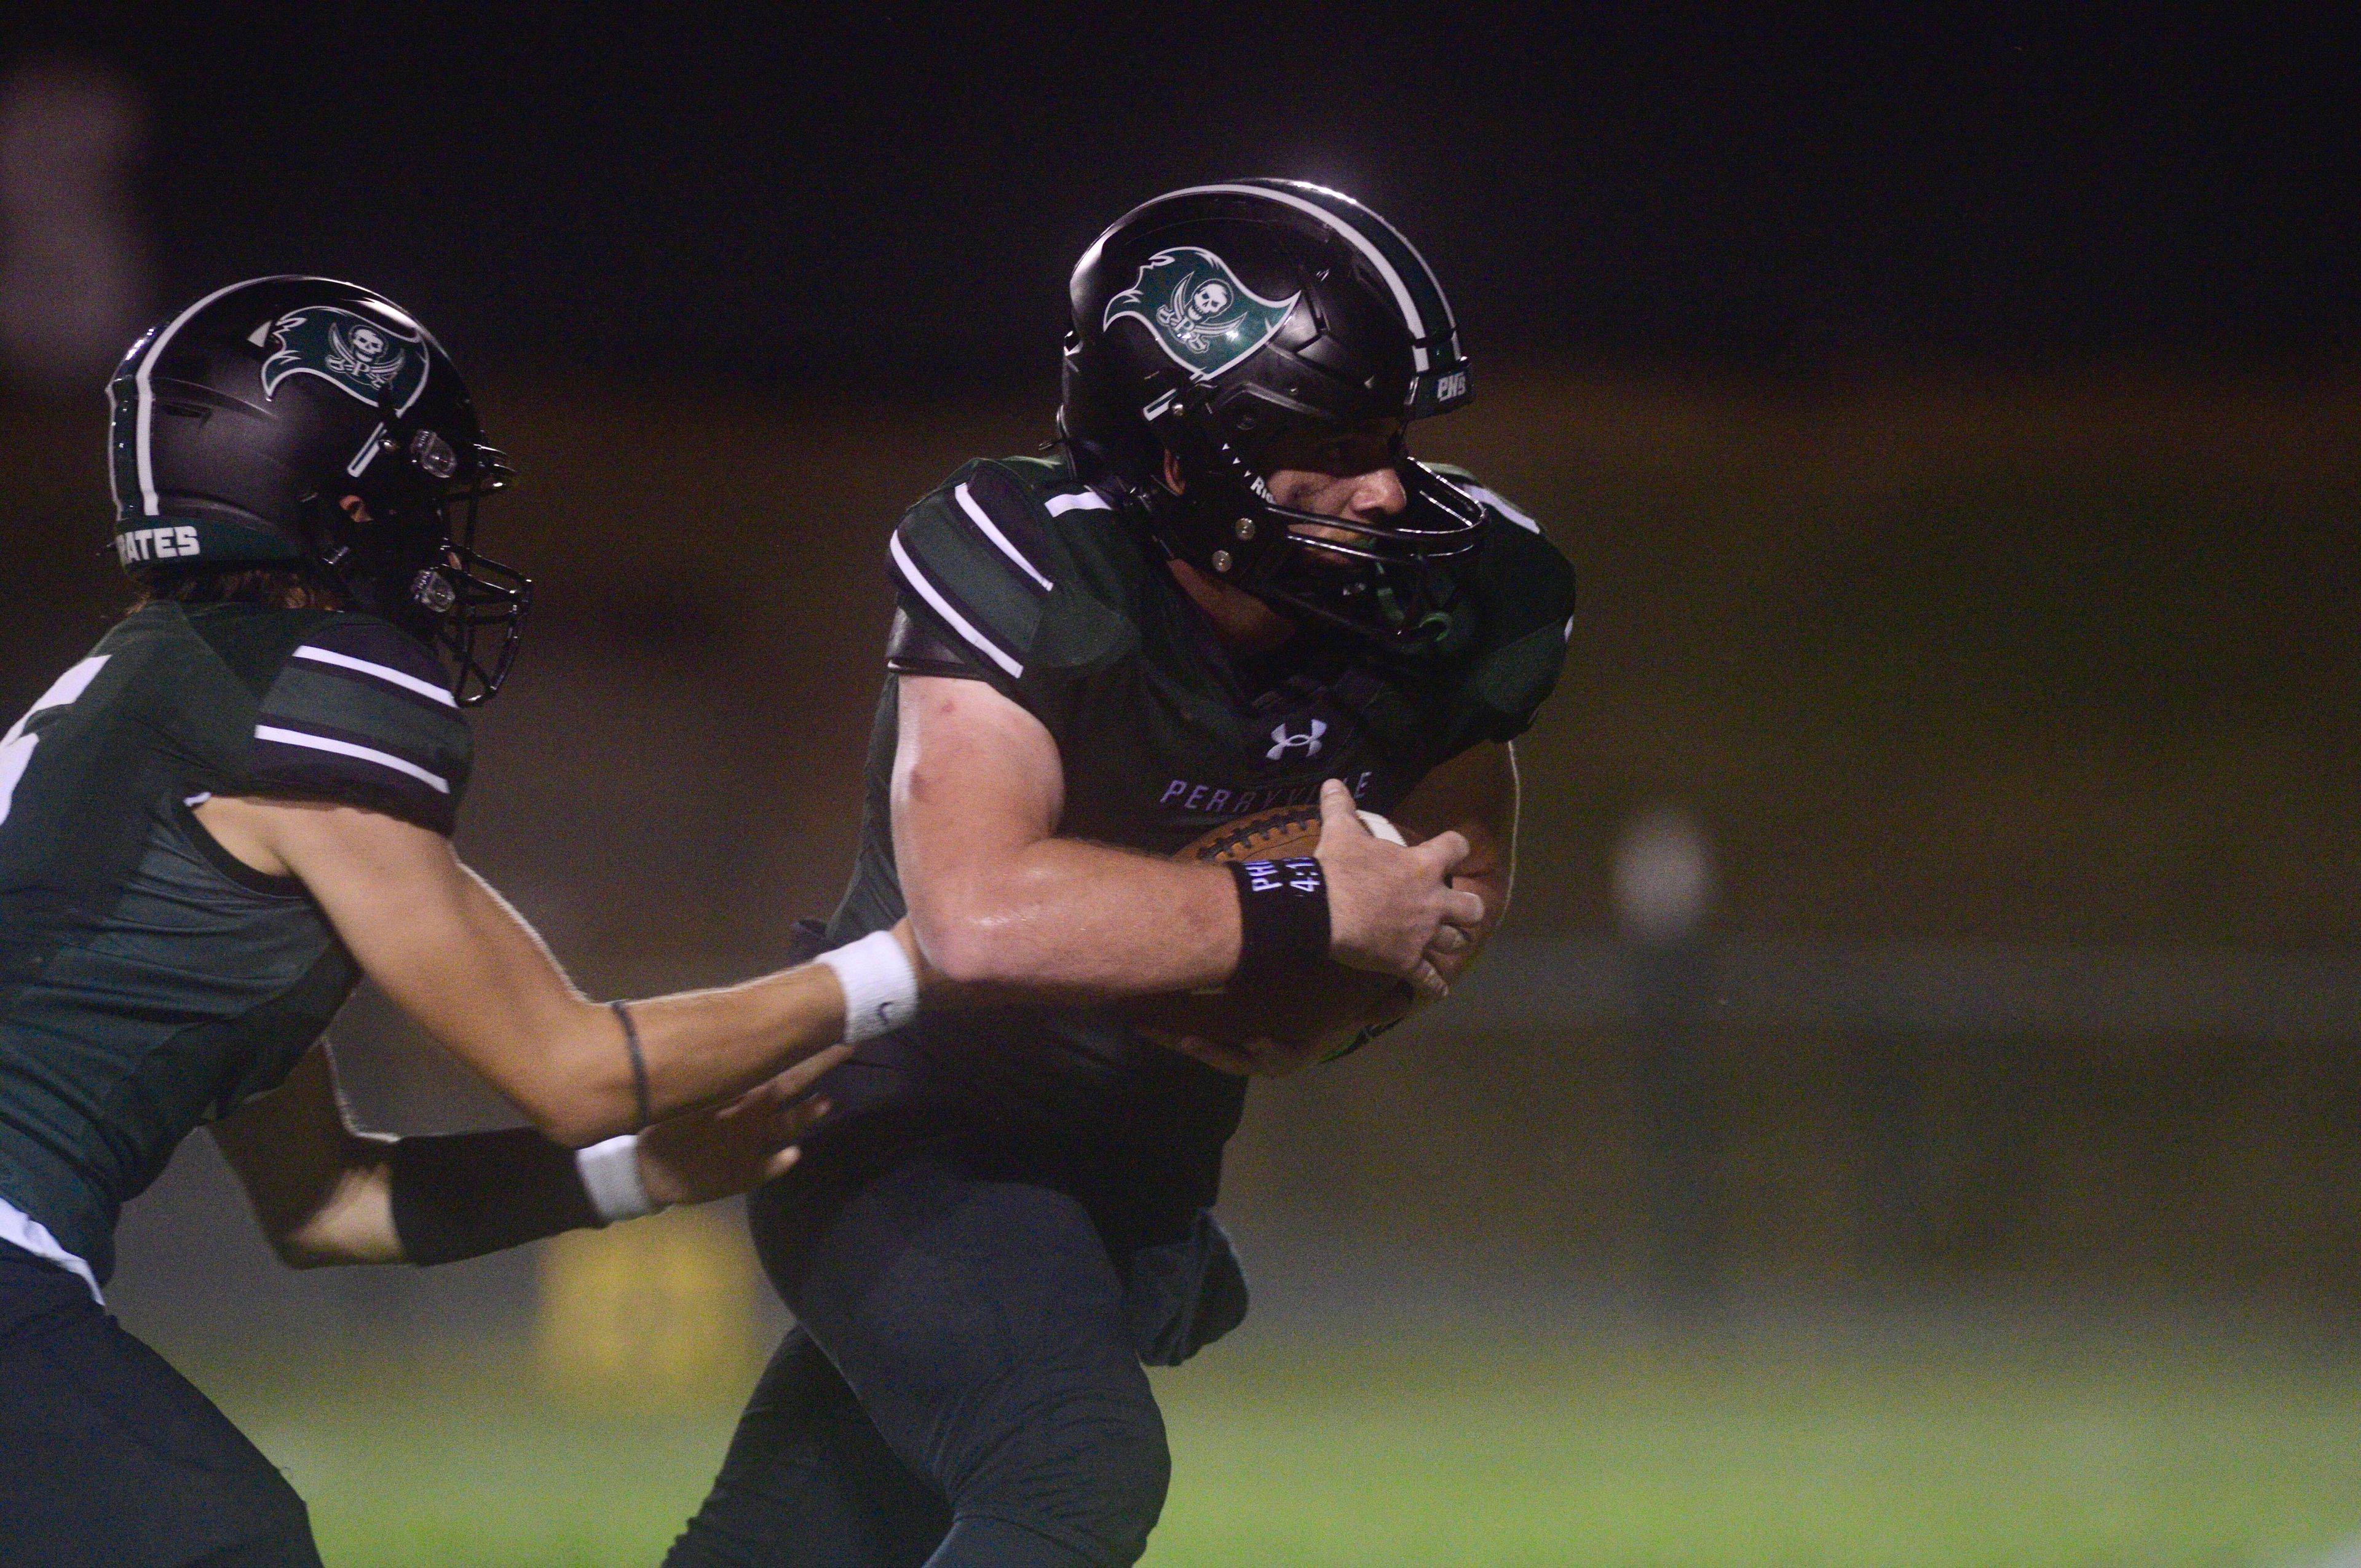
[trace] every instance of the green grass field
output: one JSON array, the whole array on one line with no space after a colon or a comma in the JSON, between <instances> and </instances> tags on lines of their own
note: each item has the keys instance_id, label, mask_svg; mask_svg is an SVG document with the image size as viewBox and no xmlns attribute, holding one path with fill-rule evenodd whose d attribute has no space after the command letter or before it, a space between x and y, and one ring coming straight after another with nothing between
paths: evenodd
<instances>
[{"instance_id":1,"label":"green grass field","mask_svg":"<svg viewBox=\"0 0 2361 1568\"><path fill-rule=\"evenodd\" d=\"M1536 1568L1540 1565L1984 1565L2007 1568L2318 1563L2361 1533L2361 1349L2143 1331L1962 1332L1741 1332L1683 1339L1557 1331L1546 1343L1358 1336L1342 1344L1249 1331L1186 1370L1158 1375L1176 1448L1174 1495L1147 1560L1155 1568ZM307 1494L331 1568L652 1564L708 1481L730 1426L727 1408L634 1417L593 1415L545 1399L522 1360L378 1358L302 1378L197 1367L197 1375Z\"/></svg>"}]
</instances>

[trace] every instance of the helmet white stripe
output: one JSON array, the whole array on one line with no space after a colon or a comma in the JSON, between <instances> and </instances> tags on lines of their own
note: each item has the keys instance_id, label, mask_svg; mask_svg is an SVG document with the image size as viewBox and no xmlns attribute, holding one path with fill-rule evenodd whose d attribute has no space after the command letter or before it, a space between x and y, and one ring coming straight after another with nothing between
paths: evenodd
<instances>
[{"instance_id":1,"label":"helmet white stripe","mask_svg":"<svg viewBox=\"0 0 2361 1568\"><path fill-rule=\"evenodd\" d=\"M1431 365L1423 341L1429 334L1403 279L1380 250L1354 225L1314 203L1287 192L1258 186L1225 183L1188 188L1170 193L1166 200L1200 193L1237 194L1277 201L1310 214L1345 236L1370 260L1389 287L1412 337L1415 368L1423 373Z\"/></svg>"},{"instance_id":2,"label":"helmet white stripe","mask_svg":"<svg viewBox=\"0 0 2361 1568\"><path fill-rule=\"evenodd\" d=\"M1456 354L1456 332L1448 300L1432 267L1415 245L1382 214L1371 209L1364 208L1367 214L1387 229L1389 235L1408 251L1426 275L1426 280L1441 304L1445 316L1444 325L1452 331L1454 353ZM1341 196L1341 192L1328 192Z\"/></svg>"},{"instance_id":3,"label":"helmet white stripe","mask_svg":"<svg viewBox=\"0 0 2361 1568\"><path fill-rule=\"evenodd\" d=\"M108 447L106 466L108 477L111 507L116 518L120 518L121 499L119 479L119 462L115 444L117 429L115 419L118 404L115 382L111 378L106 388L108 409Z\"/></svg>"},{"instance_id":4,"label":"helmet white stripe","mask_svg":"<svg viewBox=\"0 0 2361 1568\"><path fill-rule=\"evenodd\" d=\"M200 299L159 331L140 361L134 378L138 399L136 420L135 450L143 516L153 517L159 514L159 502L155 488L151 445L153 398L149 378L151 369L181 327L202 310L224 296L239 290L275 280L271 278L247 280L224 287Z\"/></svg>"}]
</instances>

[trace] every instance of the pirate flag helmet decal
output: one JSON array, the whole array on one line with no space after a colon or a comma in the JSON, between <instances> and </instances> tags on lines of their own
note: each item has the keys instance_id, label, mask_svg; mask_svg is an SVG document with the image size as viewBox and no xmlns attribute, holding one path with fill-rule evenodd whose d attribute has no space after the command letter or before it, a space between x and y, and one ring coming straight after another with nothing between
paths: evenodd
<instances>
[{"instance_id":1,"label":"pirate flag helmet decal","mask_svg":"<svg viewBox=\"0 0 2361 1568\"><path fill-rule=\"evenodd\" d=\"M1185 370L1203 378L1217 376L1261 348L1277 333L1301 297L1300 291L1282 300L1264 299L1240 282L1219 256L1195 246L1158 250L1142 268L1134 285L1110 299L1103 317L1103 327L1128 315L1148 327L1158 345Z\"/></svg>"},{"instance_id":2,"label":"pirate flag helmet decal","mask_svg":"<svg viewBox=\"0 0 2361 1568\"><path fill-rule=\"evenodd\" d=\"M1399 654L1446 652L1466 643L1457 575L1477 548L1482 510L1471 498L1408 455L1401 435L1410 422L1459 407L1470 388L1451 307L1425 260L1390 224L1348 195L1303 182L1257 179L1178 190L1142 204L1110 226L1082 257L1073 274L1060 425L1086 480L1137 502L1167 553L1294 616L1347 629ZM1264 481L1279 444L1294 436L1362 430L1387 432L1407 502L1400 513L1375 521L1318 516L1277 505ZM1168 458L1180 484L1165 482Z\"/></svg>"},{"instance_id":3,"label":"pirate flag helmet decal","mask_svg":"<svg viewBox=\"0 0 2361 1568\"><path fill-rule=\"evenodd\" d=\"M269 336L277 347L262 363L260 375L266 400L289 375L315 375L371 408L390 398L398 412L406 412L424 389L432 369L422 334L405 333L390 323L331 305L292 311L269 327Z\"/></svg>"},{"instance_id":4,"label":"pirate flag helmet decal","mask_svg":"<svg viewBox=\"0 0 2361 1568\"><path fill-rule=\"evenodd\" d=\"M288 276L250 280L215 291L139 338L110 380L110 476L116 510L115 549L125 570L148 582L218 567L291 565L306 569L358 609L386 619L438 650L453 671L455 698L470 705L494 694L508 673L532 595L529 579L474 551L478 503L513 477L505 455L486 443L468 391L437 340L405 312L370 291L330 279Z\"/></svg>"}]
</instances>

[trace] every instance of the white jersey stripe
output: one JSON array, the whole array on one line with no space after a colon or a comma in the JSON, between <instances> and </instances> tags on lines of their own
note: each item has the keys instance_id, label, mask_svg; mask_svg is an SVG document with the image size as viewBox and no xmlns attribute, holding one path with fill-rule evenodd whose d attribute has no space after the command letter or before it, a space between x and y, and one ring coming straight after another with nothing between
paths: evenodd
<instances>
[{"instance_id":1,"label":"white jersey stripe","mask_svg":"<svg viewBox=\"0 0 2361 1568\"><path fill-rule=\"evenodd\" d=\"M955 499L968 516L985 534L1000 551L1025 572L1046 591L1054 589L1054 584L1029 561L1005 536L972 497L968 484L963 482L954 488Z\"/></svg>"},{"instance_id":2,"label":"white jersey stripe","mask_svg":"<svg viewBox=\"0 0 2361 1568\"><path fill-rule=\"evenodd\" d=\"M258 725L255 732L258 739L346 756L383 766L421 781L441 794L450 794L448 781L401 758L368 747L327 737L318 736L273 726Z\"/></svg>"},{"instance_id":3,"label":"white jersey stripe","mask_svg":"<svg viewBox=\"0 0 2361 1568\"><path fill-rule=\"evenodd\" d=\"M390 684L455 709L458 706L450 691L445 687L418 678L397 669L325 649L307 645L297 647L292 656L350 670Z\"/></svg>"},{"instance_id":4,"label":"white jersey stripe","mask_svg":"<svg viewBox=\"0 0 2361 1568\"><path fill-rule=\"evenodd\" d=\"M1045 509L1050 516L1057 516L1074 510L1114 510L1112 503L1093 491L1084 490L1079 492L1051 496L1045 501Z\"/></svg>"},{"instance_id":5,"label":"white jersey stripe","mask_svg":"<svg viewBox=\"0 0 2361 1568\"><path fill-rule=\"evenodd\" d=\"M43 1224L0 1197L0 1240L64 1268L81 1278L102 1308L105 1301L88 1262L65 1249Z\"/></svg>"},{"instance_id":6,"label":"white jersey stripe","mask_svg":"<svg viewBox=\"0 0 2361 1568\"><path fill-rule=\"evenodd\" d=\"M918 572L901 543L898 533L889 537L889 553L905 581L970 644L985 654L1012 678L1021 678L1024 666L983 636Z\"/></svg>"},{"instance_id":7,"label":"white jersey stripe","mask_svg":"<svg viewBox=\"0 0 2361 1568\"><path fill-rule=\"evenodd\" d=\"M1422 373L1431 367L1424 342L1429 334L1403 280L1380 249L1354 225L1314 203L1287 192L1258 186L1225 183L1189 188L1170 193L1171 198L1201 193L1239 194L1275 201L1300 209L1343 236L1373 264L1390 290L1413 339L1415 367Z\"/></svg>"}]
</instances>

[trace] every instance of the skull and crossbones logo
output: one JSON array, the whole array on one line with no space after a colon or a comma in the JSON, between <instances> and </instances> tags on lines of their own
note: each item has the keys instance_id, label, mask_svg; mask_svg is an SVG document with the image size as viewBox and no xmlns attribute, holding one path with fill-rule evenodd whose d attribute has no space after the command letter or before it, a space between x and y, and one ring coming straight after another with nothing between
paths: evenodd
<instances>
[{"instance_id":1,"label":"skull and crossbones logo","mask_svg":"<svg viewBox=\"0 0 2361 1568\"><path fill-rule=\"evenodd\" d=\"M1204 353L1215 336L1235 337L1244 318L1244 313L1224 319L1224 315L1235 302L1235 291L1221 279L1205 279L1200 282L1191 271L1176 286L1169 302L1158 309L1157 315L1166 329L1191 353Z\"/></svg>"},{"instance_id":2,"label":"skull and crossbones logo","mask_svg":"<svg viewBox=\"0 0 2361 1568\"><path fill-rule=\"evenodd\" d=\"M388 385L401 367L404 356L385 335L368 326L357 326L347 334L332 323L329 328L331 349L326 360L329 369L380 388Z\"/></svg>"}]
</instances>

